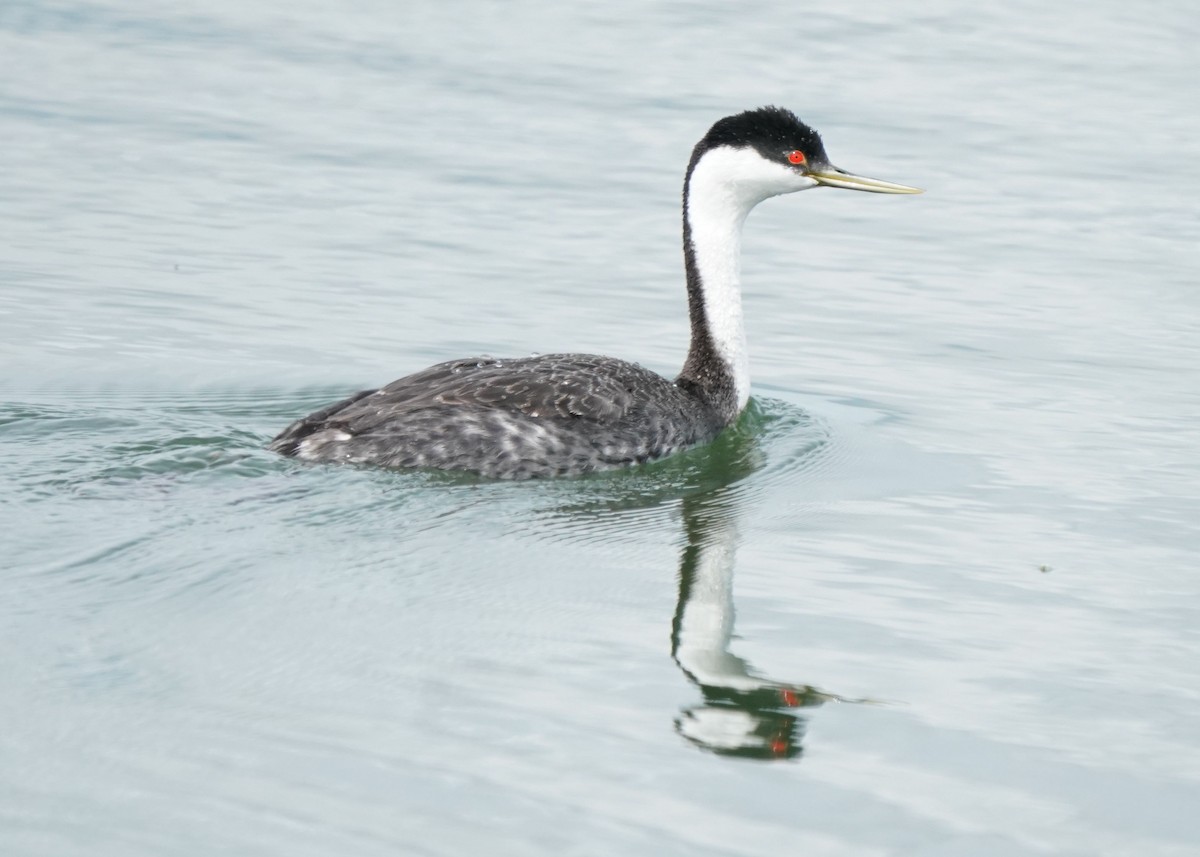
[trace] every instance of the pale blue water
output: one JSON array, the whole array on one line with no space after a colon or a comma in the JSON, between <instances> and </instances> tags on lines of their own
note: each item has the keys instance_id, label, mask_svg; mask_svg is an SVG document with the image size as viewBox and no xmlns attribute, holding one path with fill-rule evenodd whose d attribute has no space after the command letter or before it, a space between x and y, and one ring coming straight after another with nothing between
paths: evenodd
<instances>
[{"instance_id":1,"label":"pale blue water","mask_svg":"<svg viewBox=\"0 0 1200 857\"><path fill-rule=\"evenodd\" d=\"M1193 4L855 4L853 11L779 4L515 4L6 2L0 6L0 513L0 853L7 855L734 855L1191 855L1200 851L1200 330L1196 12ZM767 202L748 222L743 269L757 406L737 432L714 447L643 471L597 479L514 485L294 465L261 449L288 420L340 395L455 356L580 350L616 354L671 373L686 349L677 194L689 148L716 117L767 102L790 106L821 131L835 164L928 190L914 199L822 191ZM731 649L770 688L815 688L801 708L703 694L670 655L682 573L686 606L721 557L731 563L738 621Z\"/></svg>"}]
</instances>

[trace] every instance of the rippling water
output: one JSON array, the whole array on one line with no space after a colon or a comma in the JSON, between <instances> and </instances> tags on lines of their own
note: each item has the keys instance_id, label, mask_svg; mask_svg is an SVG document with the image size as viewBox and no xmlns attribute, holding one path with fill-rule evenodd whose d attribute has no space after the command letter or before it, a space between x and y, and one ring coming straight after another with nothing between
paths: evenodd
<instances>
[{"instance_id":1,"label":"rippling water","mask_svg":"<svg viewBox=\"0 0 1200 857\"><path fill-rule=\"evenodd\" d=\"M1189 4L926 4L920 13L881 2L807 11L790 4L453 5L11 0L0 6L0 232L0 497L5 533L0 588L0 853L19 855L305 854L1192 855L1200 848L1200 615L1200 299L1197 284L1197 16ZM720 115L774 101L820 128L835 164L929 190L922 198L819 192L768 202L748 222L744 265L755 390L751 412L714 446L631 472L532 484L297 465L264 452L264 442L299 413L448 357L576 350L618 354L670 374L687 344L676 207L684 163L693 141Z\"/></svg>"}]
</instances>

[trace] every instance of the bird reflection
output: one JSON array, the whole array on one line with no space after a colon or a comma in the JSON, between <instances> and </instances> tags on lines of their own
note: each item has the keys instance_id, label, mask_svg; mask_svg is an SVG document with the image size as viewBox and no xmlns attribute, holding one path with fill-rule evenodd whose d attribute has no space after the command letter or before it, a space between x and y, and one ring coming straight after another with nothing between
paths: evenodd
<instances>
[{"instance_id":1,"label":"bird reflection","mask_svg":"<svg viewBox=\"0 0 1200 857\"><path fill-rule=\"evenodd\" d=\"M692 743L714 753L762 759L789 759L801 755L805 721L792 711L841 698L810 686L772 680L757 673L746 661L730 652L735 613L732 588L738 532L733 497L718 491L684 498L683 512L686 541L680 561L679 596L671 632L672 656L686 677L702 691L703 703L684 709L675 721L676 731Z\"/></svg>"},{"instance_id":2,"label":"bird reflection","mask_svg":"<svg viewBox=\"0 0 1200 857\"><path fill-rule=\"evenodd\" d=\"M805 685L774 680L757 673L745 660L730 652L734 622L733 583L738 537L738 507L753 491L751 476L763 477L771 468L764 447L773 436L786 437L792 466L800 469L821 459L828 439L821 426L793 407L768 400L765 408L754 401L742 421L705 449L681 455L644 473L627 474L621 479L591 483L592 496L557 509L559 519L589 520L593 526L606 519L626 526L628 511L681 503L685 539L679 565L679 596L671 628L671 655L687 679L699 688L703 701L683 709L675 720L676 731L694 745L716 754L768 760L796 758L801 755L806 721L796 711L832 701L857 702Z\"/></svg>"}]
</instances>

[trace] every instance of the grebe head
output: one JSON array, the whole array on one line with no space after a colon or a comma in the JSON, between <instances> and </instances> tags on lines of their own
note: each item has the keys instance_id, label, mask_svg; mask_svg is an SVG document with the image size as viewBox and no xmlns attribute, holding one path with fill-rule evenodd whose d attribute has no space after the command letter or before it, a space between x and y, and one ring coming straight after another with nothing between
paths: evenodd
<instances>
[{"instance_id":1,"label":"grebe head","mask_svg":"<svg viewBox=\"0 0 1200 857\"><path fill-rule=\"evenodd\" d=\"M903 194L921 193L920 189L855 175L833 166L829 161L819 134L790 111L776 107L765 107L726 117L716 122L695 148L688 172L690 177L703 163L705 179L721 186L743 206L750 207L772 196L823 186L880 193Z\"/></svg>"}]
</instances>

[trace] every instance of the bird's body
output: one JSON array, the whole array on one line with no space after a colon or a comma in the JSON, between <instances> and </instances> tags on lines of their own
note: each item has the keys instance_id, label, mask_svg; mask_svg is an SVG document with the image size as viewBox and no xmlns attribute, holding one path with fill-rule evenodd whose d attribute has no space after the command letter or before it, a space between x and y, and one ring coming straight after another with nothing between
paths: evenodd
<instances>
[{"instance_id":1,"label":"bird's body","mask_svg":"<svg viewBox=\"0 0 1200 857\"><path fill-rule=\"evenodd\" d=\"M513 359L471 358L439 364L375 390L366 390L296 421L271 441L269 449L303 460L468 471L495 478L526 478L581 474L650 461L710 441L737 418L749 399L749 376L741 308L739 270L741 226L753 206L771 196L824 185L888 193L913 193L917 190L848 174L829 165L819 136L786 110L764 108L719 120L694 149L684 185L684 248L692 336L688 358L674 382L635 364L599 355L559 354Z\"/></svg>"},{"instance_id":2,"label":"bird's body","mask_svg":"<svg viewBox=\"0 0 1200 857\"><path fill-rule=\"evenodd\" d=\"M622 467L656 459L714 439L725 423L697 395L645 368L608 357L579 354L555 354L509 360L489 358L464 359L439 364L375 390L364 391L294 423L271 443L274 450L303 459L371 464L397 468L425 467L468 471L495 478L523 478L557 476Z\"/></svg>"}]
</instances>

